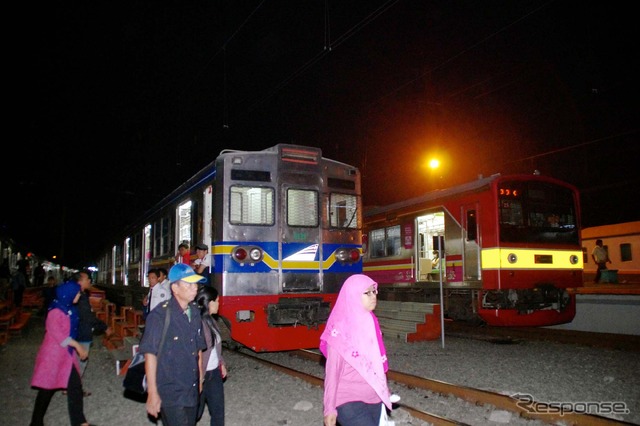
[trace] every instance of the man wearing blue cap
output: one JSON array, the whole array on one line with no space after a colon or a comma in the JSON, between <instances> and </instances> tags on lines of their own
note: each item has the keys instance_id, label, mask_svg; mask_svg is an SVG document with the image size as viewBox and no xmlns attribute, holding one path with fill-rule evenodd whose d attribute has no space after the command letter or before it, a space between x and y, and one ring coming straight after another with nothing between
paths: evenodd
<instances>
[{"instance_id":1,"label":"man wearing blue cap","mask_svg":"<svg viewBox=\"0 0 640 426\"><path fill-rule=\"evenodd\" d=\"M150 312L146 320L145 331L142 337L139 349L145 356L145 367L148 395L146 405L147 412L154 417L160 415L164 426L185 425L195 426L196 420L200 381L200 370L199 359L201 351L206 350L206 343L201 332L202 323L198 308L193 302L198 289L198 283L205 279L197 274L189 265L180 263L170 269L168 278L171 283L172 298L160 304ZM160 348L165 320L168 314L169 320L165 338Z\"/></svg>"}]
</instances>

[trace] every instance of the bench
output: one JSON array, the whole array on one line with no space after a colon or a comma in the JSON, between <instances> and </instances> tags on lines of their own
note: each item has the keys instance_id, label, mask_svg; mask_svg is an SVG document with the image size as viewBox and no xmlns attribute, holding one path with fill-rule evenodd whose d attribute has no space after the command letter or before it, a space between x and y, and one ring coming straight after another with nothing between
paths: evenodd
<instances>
[{"instance_id":1,"label":"bench","mask_svg":"<svg viewBox=\"0 0 640 426\"><path fill-rule=\"evenodd\" d=\"M115 321L113 327L114 333L124 338L130 336L137 336L138 332L138 326L142 321L142 311L135 310L131 307L127 307L127 310L123 309L124 317L119 321Z\"/></svg>"},{"instance_id":2,"label":"bench","mask_svg":"<svg viewBox=\"0 0 640 426\"><path fill-rule=\"evenodd\" d=\"M43 292L42 294L43 288L39 287L37 288L28 288L24 291L23 296L22 303L22 307L27 308L33 308L42 309L44 303Z\"/></svg>"},{"instance_id":3,"label":"bench","mask_svg":"<svg viewBox=\"0 0 640 426\"><path fill-rule=\"evenodd\" d=\"M101 302L102 305L100 309L96 310L96 317L104 322L109 325L111 323L111 319L115 314L116 308L115 304L105 299L104 298Z\"/></svg>"},{"instance_id":4,"label":"bench","mask_svg":"<svg viewBox=\"0 0 640 426\"><path fill-rule=\"evenodd\" d=\"M16 314L17 316L18 310L14 307L8 309L1 313L0 314L0 324L2 324L6 323L6 325L10 325L14 321Z\"/></svg>"},{"instance_id":5,"label":"bench","mask_svg":"<svg viewBox=\"0 0 640 426\"><path fill-rule=\"evenodd\" d=\"M12 324L10 324L8 328L9 332L13 335L18 335L22 333L22 331L27 325L31 317L32 313L28 312L21 311L17 313L15 318Z\"/></svg>"},{"instance_id":6,"label":"bench","mask_svg":"<svg viewBox=\"0 0 640 426\"><path fill-rule=\"evenodd\" d=\"M7 343L9 339L9 327L14 321L18 311L17 309L9 304L4 305L0 311L0 345L3 345Z\"/></svg>"}]
</instances>

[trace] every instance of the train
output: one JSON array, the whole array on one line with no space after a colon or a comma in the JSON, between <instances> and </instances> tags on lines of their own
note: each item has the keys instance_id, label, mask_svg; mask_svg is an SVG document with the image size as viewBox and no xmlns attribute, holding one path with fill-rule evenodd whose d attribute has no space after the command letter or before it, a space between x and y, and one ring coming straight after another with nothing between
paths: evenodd
<instances>
[{"instance_id":1,"label":"train","mask_svg":"<svg viewBox=\"0 0 640 426\"><path fill-rule=\"evenodd\" d=\"M610 273L606 274L601 281L607 283L616 283L621 284L632 283L636 284L640 282L640 221L611 224L582 228L582 235L585 282L593 281L597 267L591 256L596 240L603 239L603 247L607 250L611 263L606 265Z\"/></svg>"},{"instance_id":2,"label":"train","mask_svg":"<svg viewBox=\"0 0 640 426\"><path fill-rule=\"evenodd\" d=\"M571 322L575 315L576 304L575 295L570 289L583 286L583 254L581 242L581 217L579 192L575 186L553 178L534 173L507 175L496 174L459 185L426 193L420 196L388 205L365 208L363 235L363 272L379 283L379 298L390 300L442 303L444 315L453 320L475 321L494 326L546 326Z\"/></svg>"},{"instance_id":3,"label":"train","mask_svg":"<svg viewBox=\"0 0 640 426\"><path fill-rule=\"evenodd\" d=\"M317 347L329 313L346 278L362 271L361 247L362 213L361 176L357 167L323 157L319 148L287 144L279 144L259 151L223 150L217 158L155 205L141 218L133 223L106 248L97 265L97 286L105 291L110 300L122 297L116 304L140 306L142 297L148 292L147 270L153 268L174 266L177 247L184 242L192 248L198 244L207 244L212 265L205 275L207 285L214 285L220 295L219 317L226 329L230 343L259 352L266 352Z\"/></svg>"}]
</instances>

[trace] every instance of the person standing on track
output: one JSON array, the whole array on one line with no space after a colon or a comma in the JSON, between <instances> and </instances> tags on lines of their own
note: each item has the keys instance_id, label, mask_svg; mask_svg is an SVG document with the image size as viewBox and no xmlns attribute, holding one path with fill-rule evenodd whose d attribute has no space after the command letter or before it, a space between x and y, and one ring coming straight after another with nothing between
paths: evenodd
<instances>
[{"instance_id":1,"label":"person standing on track","mask_svg":"<svg viewBox=\"0 0 640 426\"><path fill-rule=\"evenodd\" d=\"M376 306L377 283L365 275L357 274L348 278L343 285L320 338L320 350L326 358L324 388L324 426L334 426L338 423L343 426L378 426L383 410L392 408L386 375L388 368L386 352L377 318L373 312Z\"/></svg>"}]
</instances>

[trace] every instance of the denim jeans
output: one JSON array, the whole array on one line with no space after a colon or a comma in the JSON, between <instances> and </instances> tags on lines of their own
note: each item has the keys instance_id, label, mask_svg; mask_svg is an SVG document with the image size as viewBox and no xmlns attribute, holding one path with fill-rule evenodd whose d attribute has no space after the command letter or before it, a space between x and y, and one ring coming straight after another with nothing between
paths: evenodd
<instances>
[{"instance_id":1,"label":"denim jeans","mask_svg":"<svg viewBox=\"0 0 640 426\"><path fill-rule=\"evenodd\" d=\"M338 423L342 426L378 426L379 424L381 411L381 403L369 404L358 401L343 404L337 407L338 414L337 419Z\"/></svg>"},{"instance_id":2,"label":"denim jeans","mask_svg":"<svg viewBox=\"0 0 640 426\"><path fill-rule=\"evenodd\" d=\"M197 418L200 419L204 411L204 405L207 405L211 420L210 421L210 426L224 426L225 411L224 402L224 393L223 380L220 367L206 372L203 387L203 391L200 397L200 401L198 409L198 414Z\"/></svg>"},{"instance_id":3,"label":"denim jeans","mask_svg":"<svg viewBox=\"0 0 640 426\"><path fill-rule=\"evenodd\" d=\"M163 426L196 426L196 421L197 407L169 406L162 404L161 409L161 418Z\"/></svg>"}]
</instances>

